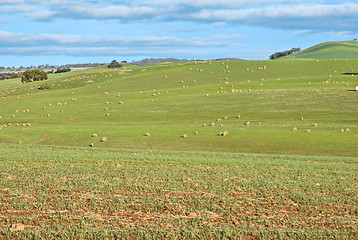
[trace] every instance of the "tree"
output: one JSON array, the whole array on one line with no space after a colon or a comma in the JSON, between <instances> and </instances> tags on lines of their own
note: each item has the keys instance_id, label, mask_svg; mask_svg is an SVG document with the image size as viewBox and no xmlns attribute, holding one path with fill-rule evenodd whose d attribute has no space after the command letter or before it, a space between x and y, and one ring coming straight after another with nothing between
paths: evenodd
<instances>
[{"instance_id":1,"label":"tree","mask_svg":"<svg viewBox=\"0 0 358 240\"><path fill-rule=\"evenodd\" d=\"M108 66L108 68L122 68L123 65L119 63L115 60L113 60Z\"/></svg>"},{"instance_id":2,"label":"tree","mask_svg":"<svg viewBox=\"0 0 358 240\"><path fill-rule=\"evenodd\" d=\"M69 68L62 68L61 67L57 68L58 69L54 72L57 73L69 72L72 70Z\"/></svg>"},{"instance_id":3,"label":"tree","mask_svg":"<svg viewBox=\"0 0 358 240\"><path fill-rule=\"evenodd\" d=\"M301 49L299 48L292 48L291 50L287 50L283 52L277 52L271 55L270 54L270 59L274 59L289 55L290 55L297 52L301 51Z\"/></svg>"},{"instance_id":4,"label":"tree","mask_svg":"<svg viewBox=\"0 0 358 240\"><path fill-rule=\"evenodd\" d=\"M45 71L35 70L31 70L29 71L25 71L21 77L21 82L24 83L28 83L34 81L38 81L47 80L47 73Z\"/></svg>"}]
</instances>

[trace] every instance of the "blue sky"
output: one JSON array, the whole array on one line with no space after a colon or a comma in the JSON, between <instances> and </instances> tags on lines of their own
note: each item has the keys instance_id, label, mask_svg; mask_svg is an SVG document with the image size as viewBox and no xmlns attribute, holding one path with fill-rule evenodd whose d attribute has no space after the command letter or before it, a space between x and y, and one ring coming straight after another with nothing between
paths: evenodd
<instances>
[{"instance_id":1,"label":"blue sky","mask_svg":"<svg viewBox=\"0 0 358 240\"><path fill-rule=\"evenodd\" d=\"M131 61L146 58L163 58L168 57L194 59L208 59L223 57L233 57L247 59L267 59L272 53L298 47L303 49L325 41L334 41L351 40L358 37L358 2L354 0L349 1L329 0L144 0L140 1L136 0L82 0L78 1L66 0L0 0L0 66L25 66L45 64L59 65L68 63L109 62L114 59Z\"/></svg>"}]
</instances>

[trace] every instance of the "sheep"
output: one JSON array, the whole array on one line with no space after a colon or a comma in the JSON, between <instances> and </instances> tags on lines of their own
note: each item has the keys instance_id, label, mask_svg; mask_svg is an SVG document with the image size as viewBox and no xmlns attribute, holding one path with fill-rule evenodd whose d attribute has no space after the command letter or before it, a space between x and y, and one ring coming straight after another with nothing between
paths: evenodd
<instances>
[{"instance_id":1,"label":"sheep","mask_svg":"<svg viewBox=\"0 0 358 240\"><path fill-rule=\"evenodd\" d=\"M64 110L59 111L62 112L64 112Z\"/></svg>"},{"instance_id":2,"label":"sheep","mask_svg":"<svg viewBox=\"0 0 358 240\"><path fill-rule=\"evenodd\" d=\"M319 125L316 123L315 122L314 127L317 127Z\"/></svg>"},{"instance_id":3,"label":"sheep","mask_svg":"<svg viewBox=\"0 0 358 240\"><path fill-rule=\"evenodd\" d=\"M108 92L104 92L104 95L108 95Z\"/></svg>"},{"instance_id":4,"label":"sheep","mask_svg":"<svg viewBox=\"0 0 358 240\"><path fill-rule=\"evenodd\" d=\"M109 114L109 113L107 113L106 115L108 118Z\"/></svg>"},{"instance_id":5,"label":"sheep","mask_svg":"<svg viewBox=\"0 0 358 240\"><path fill-rule=\"evenodd\" d=\"M213 122L209 125L214 126L215 126L215 122Z\"/></svg>"},{"instance_id":6,"label":"sheep","mask_svg":"<svg viewBox=\"0 0 358 240\"><path fill-rule=\"evenodd\" d=\"M223 127L223 124L220 124L219 127Z\"/></svg>"},{"instance_id":7,"label":"sheep","mask_svg":"<svg viewBox=\"0 0 358 240\"><path fill-rule=\"evenodd\" d=\"M312 131L309 129L307 129L306 132L309 133Z\"/></svg>"},{"instance_id":8,"label":"sheep","mask_svg":"<svg viewBox=\"0 0 358 240\"><path fill-rule=\"evenodd\" d=\"M31 126L31 124L29 123L27 123L27 126Z\"/></svg>"},{"instance_id":9,"label":"sheep","mask_svg":"<svg viewBox=\"0 0 358 240\"><path fill-rule=\"evenodd\" d=\"M221 121L221 118L219 118L215 121Z\"/></svg>"},{"instance_id":10,"label":"sheep","mask_svg":"<svg viewBox=\"0 0 358 240\"><path fill-rule=\"evenodd\" d=\"M250 125L250 121L247 121L246 124L246 126L249 126Z\"/></svg>"},{"instance_id":11,"label":"sheep","mask_svg":"<svg viewBox=\"0 0 358 240\"><path fill-rule=\"evenodd\" d=\"M206 127L206 124L205 123L201 126Z\"/></svg>"},{"instance_id":12,"label":"sheep","mask_svg":"<svg viewBox=\"0 0 358 240\"><path fill-rule=\"evenodd\" d=\"M95 132L92 136L93 137L97 137L98 136Z\"/></svg>"},{"instance_id":13,"label":"sheep","mask_svg":"<svg viewBox=\"0 0 358 240\"><path fill-rule=\"evenodd\" d=\"M50 114L47 114L47 117L50 117Z\"/></svg>"},{"instance_id":14,"label":"sheep","mask_svg":"<svg viewBox=\"0 0 358 240\"><path fill-rule=\"evenodd\" d=\"M341 128L341 132L344 132L346 130L342 129Z\"/></svg>"},{"instance_id":15,"label":"sheep","mask_svg":"<svg viewBox=\"0 0 358 240\"><path fill-rule=\"evenodd\" d=\"M11 126L11 123L8 123L8 126Z\"/></svg>"},{"instance_id":16,"label":"sheep","mask_svg":"<svg viewBox=\"0 0 358 240\"><path fill-rule=\"evenodd\" d=\"M258 122L258 126L261 126L261 124L262 123Z\"/></svg>"},{"instance_id":17,"label":"sheep","mask_svg":"<svg viewBox=\"0 0 358 240\"><path fill-rule=\"evenodd\" d=\"M123 104L125 102L121 101L120 100L119 104Z\"/></svg>"},{"instance_id":18,"label":"sheep","mask_svg":"<svg viewBox=\"0 0 358 240\"><path fill-rule=\"evenodd\" d=\"M15 118L15 115L12 115L12 118Z\"/></svg>"},{"instance_id":19,"label":"sheep","mask_svg":"<svg viewBox=\"0 0 358 240\"><path fill-rule=\"evenodd\" d=\"M304 120L303 116L302 118L301 116L301 120Z\"/></svg>"},{"instance_id":20,"label":"sheep","mask_svg":"<svg viewBox=\"0 0 358 240\"><path fill-rule=\"evenodd\" d=\"M198 131L195 131L195 134L198 135L199 134Z\"/></svg>"},{"instance_id":21,"label":"sheep","mask_svg":"<svg viewBox=\"0 0 358 240\"><path fill-rule=\"evenodd\" d=\"M209 97L209 94L204 95L207 97Z\"/></svg>"},{"instance_id":22,"label":"sheep","mask_svg":"<svg viewBox=\"0 0 358 240\"><path fill-rule=\"evenodd\" d=\"M349 132L351 130L348 128L344 131Z\"/></svg>"},{"instance_id":23,"label":"sheep","mask_svg":"<svg viewBox=\"0 0 358 240\"><path fill-rule=\"evenodd\" d=\"M187 138L187 135L185 134L184 133L183 138Z\"/></svg>"},{"instance_id":24,"label":"sheep","mask_svg":"<svg viewBox=\"0 0 358 240\"><path fill-rule=\"evenodd\" d=\"M101 140L101 142L106 142L108 139L105 137L104 136Z\"/></svg>"},{"instance_id":25,"label":"sheep","mask_svg":"<svg viewBox=\"0 0 358 240\"><path fill-rule=\"evenodd\" d=\"M229 134L227 131L223 131L225 132L220 132L219 135L221 136L225 136Z\"/></svg>"},{"instance_id":26,"label":"sheep","mask_svg":"<svg viewBox=\"0 0 358 240\"><path fill-rule=\"evenodd\" d=\"M110 102L105 102L106 105L110 104L108 103Z\"/></svg>"},{"instance_id":27,"label":"sheep","mask_svg":"<svg viewBox=\"0 0 358 240\"><path fill-rule=\"evenodd\" d=\"M145 132L145 136L151 136L151 134L147 132L146 134Z\"/></svg>"},{"instance_id":28,"label":"sheep","mask_svg":"<svg viewBox=\"0 0 358 240\"><path fill-rule=\"evenodd\" d=\"M164 78L167 78L167 76L164 76Z\"/></svg>"},{"instance_id":29,"label":"sheep","mask_svg":"<svg viewBox=\"0 0 358 240\"><path fill-rule=\"evenodd\" d=\"M92 143L88 146L93 147L94 147L94 144Z\"/></svg>"},{"instance_id":30,"label":"sheep","mask_svg":"<svg viewBox=\"0 0 358 240\"><path fill-rule=\"evenodd\" d=\"M225 115L224 120L227 120L229 118L226 116Z\"/></svg>"}]
</instances>

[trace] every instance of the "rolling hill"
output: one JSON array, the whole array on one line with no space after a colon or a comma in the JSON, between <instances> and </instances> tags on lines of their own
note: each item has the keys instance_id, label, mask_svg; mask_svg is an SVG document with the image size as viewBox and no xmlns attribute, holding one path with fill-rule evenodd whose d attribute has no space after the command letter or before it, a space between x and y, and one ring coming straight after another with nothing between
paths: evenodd
<instances>
[{"instance_id":1,"label":"rolling hill","mask_svg":"<svg viewBox=\"0 0 358 240\"><path fill-rule=\"evenodd\" d=\"M53 87L49 90L39 90L40 82L21 85L20 80L0 81L0 90L1 118L0 141L13 143L76 146L89 147L93 142L94 147L208 151L312 155L357 156L358 127L357 116L358 108L356 92L349 92L357 85L357 60L336 60L324 61L307 60L303 61L226 61L175 63L169 63L140 67L128 65L122 70L100 67L74 72L51 75L47 82ZM219 136L224 131L230 133L226 136ZM103 137L108 138L107 142L100 142ZM144 136L147 132L152 136Z\"/></svg>"},{"instance_id":2,"label":"rolling hill","mask_svg":"<svg viewBox=\"0 0 358 240\"><path fill-rule=\"evenodd\" d=\"M327 42L319 44L304 50L297 53L280 58L278 58L282 60L299 59L331 59L331 60L340 58L347 59L358 59L358 42L350 41L338 41L334 42Z\"/></svg>"},{"instance_id":3,"label":"rolling hill","mask_svg":"<svg viewBox=\"0 0 358 240\"><path fill-rule=\"evenodd\" d=\"M279 61L227 61L170 63L142 66L125 65L124 69L92 68L81 71L49 75L50 90L39 90L40 82L21 84L19 79L0 81L0 239L354 239L357 235L358 107L357 92L353 90L358 83L357 74L358 60L283 60Z\"/></svg>"}]
</instances>

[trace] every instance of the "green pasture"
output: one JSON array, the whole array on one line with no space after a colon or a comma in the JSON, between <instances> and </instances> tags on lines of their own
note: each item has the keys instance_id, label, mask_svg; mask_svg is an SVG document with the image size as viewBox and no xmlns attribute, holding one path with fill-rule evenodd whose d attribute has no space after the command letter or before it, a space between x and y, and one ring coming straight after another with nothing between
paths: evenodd
<instances>
[{"instance_id":1,"label":"green pasture","mask_svg":"<svg viewBox=\"0 0 358 240\"><path fill-rule=\"evenodd\" d=\"M5 239L353 239L357 237L358 216L357 175L358 158L340 157L326 157L206 152L160 151L98 148L27 145L0 143L0 238ZM26 230L19 232L11 232L8 227L14 223L23 223Z\"/></svg>"},{"instance_id":2,"label":"green pasture","mask_svg":"<svg viewBox=\"0 0 358 240\"><path fill-rule=\"evenodd\" d=\"M358 60L317 60L285 61L248 61L172 63L139 67L128 65L123 69L111 70L101 67L61 74L49 75L48 84L53 87L49 90L37 89L43 82L21 84L19 80L12 80L10 87L8 82L0 81L0 123L3 127L0 131L0 141L14 143L89 147L93 142L94 148L118 148L229 152L289 154L300 155L358 156L358 92L352 91L358 83ZM224 137L218 134L227 130L230 134ZM99 141L104 137L108 138L106 142ZM99 137L92 137L95 132Z\"/></svg>"},{"instance_id":3,"label":"green pasture","mask_svg":"<svg viewBox=\"0 0 358 240\"><path fill-rule=\"evenodd\" d=\"M358 59L358 42L350 41L339 41L337 42L327 42L319 44L299 52L291 55L280 58L285 60L290 59L332 59L330 60L337 59Z\"/></svg>"}]
</instances>

